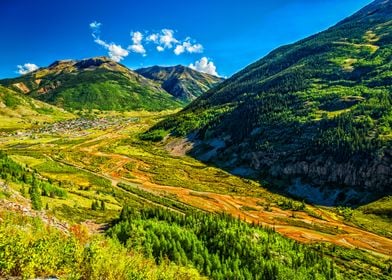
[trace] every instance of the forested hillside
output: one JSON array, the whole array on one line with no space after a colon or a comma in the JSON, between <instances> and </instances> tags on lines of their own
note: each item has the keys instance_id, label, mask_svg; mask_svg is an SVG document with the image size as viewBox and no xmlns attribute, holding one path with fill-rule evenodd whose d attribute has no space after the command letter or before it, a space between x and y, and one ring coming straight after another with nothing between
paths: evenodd
<instances>
[{"instance_id":1,"label":"forested hillside","mask_svg":"<svg viewBox=\"0 0 392 280\"><path fill-rule=\"evenodd\" d=\"M380 196L391 193L392 173L392 71L392 1L377 0L354 15L325 31L293 44L276 49L264 58L249 66L202 96L175 116L167 119L154 128L162 135L172 132L176 136L184 137L194 132L191 140L199 144L192 151L195 156L207 161L212 161L234 172L241 166L242 173L294 180L298 178L317 186L348 187L367 194L348 197L343 192L334 202L355 204L365 197ZM196 140L204 140L201 144Z\"/></svg>"},{"instance_id":2,"label":"forested hillside","mask_svg":"<svg viewBox=\"0 0 392 280\"><path fill-rule=\"evenodd\" d=\"M122 211L118 223L108 231L108 235L118 240L129 248L141 248L145 255L154 258L159 265L167 258L177 264L192 266L211 279L288 279L389 279L388 273L391 268L387 263L379 263L377 269L374 262L372 270L365 269L365 262L372 263L371 259L361 259L361 253L351 250L347 251L337 247L322 244L314 245L303 245L283 237L270 228L265 228L261 225L247 223L228 215L222 214L215 215L192 211L185 214L178 213L161 208L146 208L138 211L126 206ZM341 264L340 259L345 259L345 266Z\"/></svg>"}]
</instances>

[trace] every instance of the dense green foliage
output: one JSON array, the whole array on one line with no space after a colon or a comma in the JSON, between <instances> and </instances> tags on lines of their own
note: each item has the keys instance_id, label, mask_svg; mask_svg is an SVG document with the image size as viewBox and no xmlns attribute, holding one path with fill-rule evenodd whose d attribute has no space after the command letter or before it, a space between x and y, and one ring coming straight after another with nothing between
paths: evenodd
<instances>
[{"instance_id":1,"label":"dense green foliage","mask_svg":"<svg viewBox=\"0 0 392 280\"><path fill-rule=\"evenodd\" d=\"M186 102L190 102L218 84L224 79L204 73L199 72L187 67L180 65L171 67L163 67L155 66L136 70L136 72L149 79L155 80L161 84L162 88L180 100Z\"/></svg>"},{"instance_id":2,"label":"dense green foliage","mask_svg":"<svg viewBox=\"0 0 392 280\"><path fill-rule=\"evenodd\" d=\"M246 68L200 97L179 113L156 125L154 129L167 130L177 136L184 136L195 131L199 139L205 140L201 152L215 149L208 141L218 138L225 141L225 145L213 159L229 168L240 165L255 167L272 176L299 176L314 181L360 187L375 185L382 194L386 192L391 182L391 176L386 175L391 169L384 171L377 170L377 165L392 166L392 82L391 78L392 60L392 1L377 0L354 16L323 32L293 44L279 48L260 60ZM332 175L334 168L334 164L344 164L357 167L346 174ZM319 172L315 164L328 171ZM307 162L306 166L295 166L301 162ZM361 169L377 175L372 177ZM194 150L195 155L201 151Z\"/></svg>"},{"instance_id":3,"label":"dense green foliage","mask_svg":"<svg viewBox=\"0 0 392 280\"><path fill-rule=\"evenodd\" d=\"M23 167L11 159L4 153L0 152L0 175L3 180L8 181L16 182L28 187L29 189L28 193L29 193L32 203L33 208L40 211L42 207L41 196L65 198L67 197L67 193L64 189L60 188L53 183L43 179L35 172Z\"/></svg>"},{"instance_id":4,"label":"dense green foliage","mask_svg":"<svg viewBox=\"0 0 392 280\"><path fill-rule=\"evenodd\" d=\"M108 235L116 238L131 248L140 248L148 256L154 257L158 263L167 258L181 265L193 265L204 274L214 279L336 279L338 274L331 260L310 247L303 246L292 240L286 239L272 230L255 225L253 226L227 215L219 215L196 213L185 215L158 208L136 210L126 207L122 211L119 223L108 231Z\"/></svg>"},{"instance_id":5,"label":"dense green foliage","mask_svg":"<svg viewBox=\"0 0 392 280\"><path fill-rule=\"evenodd\" d=\"M34 219L20 216L7 212L0 212L0 277L15 277L19 279L26 279L56 277L63 279L86 279L128 280L177 279L202 279L194 269L177 266L171 263L163 262L158 266L151 260L132 250L127 250L116 241L99 237L89 237L87 230L79 226L73 226L70 233L66 234L44 224L38 218Z\"/></svg>"},{"instance_id":6,"label":"dense green foliage","mask_svg":"<svg viewBox=\"0 0 392 280\"><path fill-rule=\"evenodd\" d=\"M3 97L4 102L5 106L9 107L13 109L15 109L17 105L19 105L21 104L21 100L17 98L17 96L9 92L5 92L5 93Z\"/></svg>"},{"instance_id":7,"label":"dense green foliage","mask_svg":"<svg viewBox=\"0 0 392 280\"><path fill-rule=\"evenodd\" d=\"M142 140L156 142L162 141L168 134L167 131L166 131L162 129L156 129L140 135L140 139Z\"/></svg>"},{"instance_id":8,"label":"dense green foliage","mask_svg":"<svg viewBox=\"0 0 392 280\"><path fill-rule=\"evenodd\" d=\"M68 110L99 109L102 110L115 110L119 111L130 110L140 110L157 111L167 109L172 109L181 107L182 103L169 94L152 81L146 79L123 66L105 58L97 58L78 61L72 61L56 62L48 67L15 79L9 79L1 81L2 84L11 87L17 83L22 83L30 90L29 95L41 100L64 108Z\"/></svg>"}]
</instances>

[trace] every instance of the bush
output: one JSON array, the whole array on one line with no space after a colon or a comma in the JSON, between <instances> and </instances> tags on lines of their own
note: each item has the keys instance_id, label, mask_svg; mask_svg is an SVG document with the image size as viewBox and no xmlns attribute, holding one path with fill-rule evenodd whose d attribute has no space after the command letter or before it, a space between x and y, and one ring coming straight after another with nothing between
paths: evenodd
<instances>
[{"instance_id":1,"label":"bush","mask_svg":"<svg viewBox=\"0 0 392 280\"><path fill-rule=\"evenodd\" d=\"M168 134L168 132L162 129L157 129L159 130L155 130L149 131L145 133L140 135L140 139L146 141L158 142L163 140Z\"/></svg>"},{"instance_id":2,"label":"bush","mask_svg":"<svg viewBox=\"0 0 392 280\"><path fill-rule=\"evenodd\" d=\"M142 279L150 280L157 279L202 279L193 268L180 267L166 261L159 266L155 264L153 260L146 258L138 252L126 250L118 241L97 236L89 237L87 230L79 226L73 227L69 235L42 224L42 220L18 216L14 213L0 213L3 219L0 225L0 277L14 277L23 279L53 277L68 279L105 279L109 280Z\"/></svg>"}]
</instances>

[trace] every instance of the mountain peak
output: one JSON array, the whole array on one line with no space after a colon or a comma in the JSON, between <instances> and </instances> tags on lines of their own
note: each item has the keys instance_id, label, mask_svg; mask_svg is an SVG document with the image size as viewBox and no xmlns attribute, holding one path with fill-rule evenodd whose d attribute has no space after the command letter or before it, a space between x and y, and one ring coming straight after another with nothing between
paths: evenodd
<instances>
[{"instance_id":1,"label":"mountain peak","mask_svg":"<svg viewBox=\"0 0 392 280\"><path fill-rule=\"evenodd\" d=\"M59 66L76 66L79 68L86 68L94 66L98 67L105 63L109 63L113 65L119 64L118 63L105 56L97 56L99 57L94 57L77 60L72 59L68 59L58 60L49 65L48 68L55 68Z\"/></svg>"},{"instance_id":2,"label":"mountain peak","mask_svg":"<svg viewBox=\"0 0 392 280\"><path fill-rule=\"evenodd\" d=\"M104 56L99 56L101 57L96 57L84 59L80 60L75 63L75 66L79 69L83 69L93 67L99 67L104 64L108 64L112 66L119 65L118 63L114 61L109 58Z\"/></svg>"},{"instance_id":3,"label":"mountain peak","mask_svg":"<svg viewBox=\"0 0 392 280\"><path fill-rule=\"evenodd\" d=\"M19 78L2 80L0 83L11 88L45 102L62 107L69 110L93 109L108 110L126 110L143 109L153 111L168 109L172 109L181 107L182 103L164 90L155 82L147 79L137 73L118 63L106 57L93 57L79 60L58 60L51 64L47 67L43 67Z\"/></svg>"},{"instance_id":4,"label":"mountain peak","mask_svg":"<svg viewBox=\"0 0 392 280\"><path fill-rule=\"evenodd\" d=\"M136 72L145 77L159 82L165 90L177 98L183 101L188 102L193 100L219 83L224 79L217 77L205 73L199 72L183 65L177 65L175 66L153 66L136 70Z\"/></svg>"},{"instance_id":5,"label":"mountain peak","mask_svg":"<svg viewBox=\"0 0 392 280\"><path fill-rule=\"evenodd\" d=\"M59 66L57 65L66 64L71 64L75 62L75 60L71 59L66 59L62 60L57 60L53 62L53 63L48 66L48 68L53 68Z\"/></svg>"}]
</instances>

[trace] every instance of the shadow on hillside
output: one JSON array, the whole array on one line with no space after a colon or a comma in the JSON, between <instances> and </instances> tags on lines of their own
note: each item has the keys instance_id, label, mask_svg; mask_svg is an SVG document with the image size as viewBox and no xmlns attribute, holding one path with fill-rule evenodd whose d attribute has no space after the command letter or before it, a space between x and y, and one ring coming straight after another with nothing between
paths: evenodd
<instances>
[{"instance_id":1,"label":"shadow on hillside","mask_svg":"<svg viewBox=\"0 0 392 280\"><path fill-rule=\"evenodd\" d=\"M193 148L187 152L188 155L210 166L216 167L236 176L246 179L257 181L266 189L274 193L311 204L323 206L340 206L356 208L370 203L392 194L392 190L388 193L379 193L376 191L371 192L357 188L336 184L319 185L312 183L309 179L298 176L285 176L279 173L275 176L271 176L267 170L251 168L251 161L249 165L245 162L239 166L235 166L229 163L234 162L234 159L216 160L220 151L216 148L207 150L197 141L189 141L193 143Z\"/></svg>"}]
</instances>

